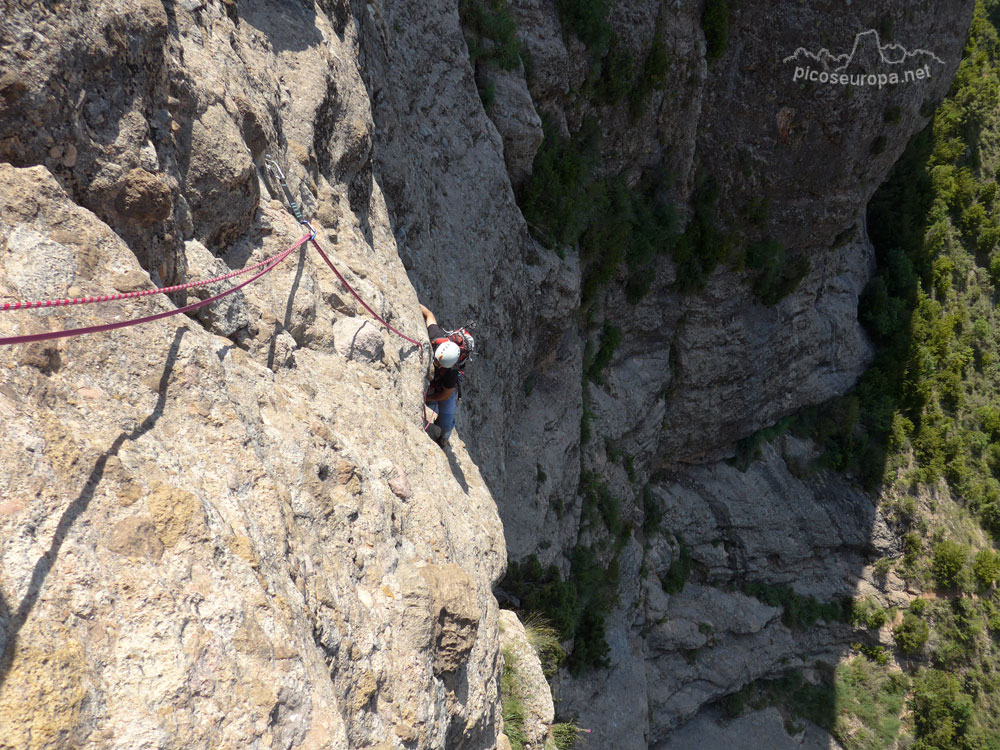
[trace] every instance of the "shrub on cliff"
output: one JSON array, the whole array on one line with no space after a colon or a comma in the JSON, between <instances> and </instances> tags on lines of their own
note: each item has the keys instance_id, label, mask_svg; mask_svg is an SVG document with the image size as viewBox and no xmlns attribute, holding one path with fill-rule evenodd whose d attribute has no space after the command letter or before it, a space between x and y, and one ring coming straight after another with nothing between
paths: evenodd
<instances>
[{"instance_id":1,"label":"shrub on cliff","mask_svg":"<svg viewBox=\"0 0 1000 750\"><path fill-rule=\"evenodd\" d=\"M611 29L607 20L608 8L606 0L557 0L557 6L561 23L572 32L592 50L600 54L607 48L611 38Z\"/></svg>"},{"instance_id":2,"label":"shrub on cliff","mask_svg":"<svg viewBox=\"0 0 1000 750\"><path fill-rule=\"evenodd\" d=\"M951 540L945 540L933 545L932 573L938 586L942 588L953 588L961 582L963 571L968 558L968 550L965 546Z\"/></svg>"},{"instance_id":3,"label":"shrub on cliff","mask_svg":"<svg viewBox=\"0 0 1000 750\"><path fill-rule=\"evenodd\" d=\"M676 266L677 276L675 284L680 292L687 292L702 288L710 273L728 256L731 240L721 228L716 209L719 192L717 182L708 175L700 174L696 176L696 186L691 199L693 214L683 234L673 246L671 254Z\"/></svg>"},{"instance_id":4,"label":"shrub on cliff","mask_svg":"<svg viewBox=\"0 0 1000 750\"><path fill-rule=\"evenodd\" d=\"M599 98L603 103L611 105L621 103L633 88L633 80L635 75L633 58L629 50L620 40L617 35L613 35L611 45L601 64L601 75L597 82L597 93Z\"/></svg>"},{"instance_id":5,"label":"shrub on cliff","mask_svg":"<svg viewBox=\"0 0 1000 750\"><path fill-rule=\"evenodd\" d=\"M593 359L586 368L586 378L598 384L604 384L603 373L613 359L614 353L622 338L621 329L609 322L605 322L602 329L599 348Z\"/></svg>"},{"instance_id":6,"label":"shrub on cliff","mask_svg":"<svg viewBox=\"0 0 1000 750\"><path fill-rule=\"evenodd\" d=\"M965 747L963 740L968 729L973 712L973 704L971 698L963 693L960 682L954 675L938 670L926 670L915 683L910 703L918 741L918 748L944 748Z\"/></svg>"},{"instance_id":7,"label":"shrub on cliff","mask_svg":"<svg viewBox=\"0 0 1000 750\"><path fill-rule=\"evenodd\" d=\"M707 0L702 17L702 24L706 40L706 54L709 61L713 61L722 57L727 49L729 32L728 28L729 18L728 4L727 0Z\"/></svg>"},{"instance_id":8,"label":"shrub on cliff","mask_svg":"<svg viewBox=\"0 0 1000 750\"><path fill-rule=\"evenodd\" d=\"M929 628L926 622L912 612L906 612L900 624L894 628L893 635L897 646L902 653L908 656L915 655L920 652L927 641L929 636Z\"/></svg>"},{"instance_id":9,"label":"shrub on cliff","mask_svg":"<svg viewBox=\"0 0 1000 750\"><path fill-rule=\"evenodd\" d=\"M604 636L605 618L617 602L618 565L616 557L606 564L601 562L592 549L577 546L571 553L570 576L564 581L555 565L543 569L535 555L521 562L511 562L501 588L519 597L521 612L541 613L559 632L563 640L573 640L572 649L567 659L567 665L573 674L580 674L589 669L607 666L608 645Z\"/></svg>"},{"instance_id":10,"label":"shrub on cliff","mask_svg":"<svg viewBox=\"0 0 1000 750\"><path fill-rule=\"evenodd\" d=\"M578 132L564 139L552 122L544 122L545 138L535 157L532 173L518 193L519 205L532 232L540 242L563 253L563 247L578 246L583 270L581 306L586 311L598 297L599 292L614 278L624 264L627 273L625 290L628 301L635 304L648 292L655 274L656 259L662 254L672 253L677 243L677 215L661 198L662 182L656 175L647 175L633 187L618 175L598 175L601 132L597 120L586 119ZM709 230L703 230L697 237L706 237Z\"/></svg>"},{"instance_id":11,"label":"shrub on cliff","mask_svg":"<svg viewBox=\"0 0 1000 750\"><path fill-rule=\"evenodd\" d=\"M522 696L524 691L522 684L522 678L518 672L516 655L509 647L502 650L503 665L501 674L500 685L501 712L504 724L504 733L507 737L513 750L520 750L525 747L526 737L524 727L526 719L526 713Z\"/></svg>"},{"instance_id":12,"label":"shrub on cliff","mask_svg":"<svg viewBox=\"0 0 1000 750\"><path fill-rule=\"evenodd\" d=\"M466 38L473 67L479 62L488 63L505 70L516 70L520 64L520 41L518 37L516 24L510 15L506 0L462 0L459 4L459 12L462 25L467 31Z\"/></svg>"},{"instance_id":13,"label":"shrub on cliff","mask_svg":"<svg viewBox=\"0 0 1000 750\"><path fill-rule=\"evenodd\" d=\"M541 242L550 248L559 245L574 246L590 220L594 197L595 172L598 156L600 133L596 121L588 120L571 139L562 138L554 124L545 120L543 126L545 137L535 157L532 173L521 189L519 196L519 205L529 226Z\"/></svg>"},{"instance_id":14,"label":"shrub on cliff","mask_svg":"<svg viewBox=\"0 0 1000 750\"><path fill-rule=\"evenodd\" d=\"M772 306L795 290L810 269L810 260L803 254L790 259L783 245L770 237L748 245L746 253L746 266L753 271L752 289L759 300L766 306Z\"/></svg>"},{"instance_id":15,"label":"shrub on cliff","mask_svg":"<svg viewBox=\"0 0 1000 750\"><path fill-rule=\"evenodd\" d=\"M987 548L979 551L976 555L973 564L973 572L977 582L982 589L990 589L1000 578L1000 556L992 549Z\"/></svg>"}]
</instances>

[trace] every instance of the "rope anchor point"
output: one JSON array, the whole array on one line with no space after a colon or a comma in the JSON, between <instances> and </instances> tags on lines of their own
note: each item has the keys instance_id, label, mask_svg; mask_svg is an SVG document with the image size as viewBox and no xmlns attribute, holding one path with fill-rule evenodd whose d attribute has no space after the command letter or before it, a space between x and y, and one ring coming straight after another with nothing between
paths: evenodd
<instances>
[{"instance_id":1,"label":"rope anchor point","mask_svg":"<svg viewBox=\"0 0 1000 750\"><path fill-rule=\"evenodd\" d=\"M286 178L278 163L273 157L269 155L265 155L265 166L279 182L284 182Z\"/></svg>"}]
</instances>

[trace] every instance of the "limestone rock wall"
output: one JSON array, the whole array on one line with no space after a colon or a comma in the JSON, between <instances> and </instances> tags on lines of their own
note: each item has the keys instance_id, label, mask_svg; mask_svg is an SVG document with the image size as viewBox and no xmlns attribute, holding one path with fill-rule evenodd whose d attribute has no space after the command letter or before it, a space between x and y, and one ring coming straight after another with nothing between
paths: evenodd
<instances>
[{"instance_id":1,"label":"limestone rock wall","mask_svg":"<svg viewBox=\"0 0 1000 750\"><path fill-rule=\"evenodd\" d=\"M671 732L707 706L757 679L776 676L789 669L812 666L817 659L835 663L846 651L854 630L846 624L821 622L810 628L789 628L782 622L781 611L743 593L741 584L763 581L824 602L870 594L888 604L874 575L866 563L872 558L896 553L897 540L869 497L836 477L811 478L796 476L795 468L804 448L797 440L785 437L780 448L768 447L746 473L724 463L679 468L657 482L651 492L664 514L659 529L622 553L620 600L608 630L612 667L584 680L561 679L556 687L563 706L572 706L593 726L597 741L630 748L672 747ZM661 584L680 552L683 543L694 573L682 589L669 595Z\"/></svg>"},{"instance_id":2,"label":"limestone rock wall","mask_svg":"<svg viewBox=\"0 0 1000 750\"><path fill-rule=\"evenodd\" d=\"M579 422L582 412L580 373L583 348L573 319L579 300L579 269L572 259L565 263L532 239L516 202L504 158L505 143L482 107L454 1L417 2L374 2L361 18L363 70L370 88L375 129L374 161L381 179L401 258L417 290L445 326L468 325L479 332L475 361L468 366L457 428L503 506L508 545L516 556L530 553L544 536L555 553L574 542L575 517L557 518L548 497L573 495L579 475Z\"/></svg>"},{"instance_id":3,"label":"limestone rock wall","mask_svg":"<svg viewBox=\"0 0 1000 750\"><path fill-rule=\"evenodd\" d=\"M100 335L0 350L0 423L13 438L3 444L0 472L0 748L311 748L494 747L500 730L498 608L491 589L506 567L503 533L493 496L459 438L446 454L424 434L421 410L427 357L371 320L309 247L303 247L263 279L210 309ZM280 189L263 168L264 155L275 156L338 267L372 307L412 337L425 337L416 295L395 247L393 227L371 159L373 128L368 92L359 72L358 24L345 3L182 2L23 4L5 7L0 26L0 289L4 300L107 294L202 278L257 262L291 245L303 232L279 201ZM170 310L208 294L193 290L173 297L35 312L2 313L0 336L82 326Z\"/></svg>"}]
</instances>

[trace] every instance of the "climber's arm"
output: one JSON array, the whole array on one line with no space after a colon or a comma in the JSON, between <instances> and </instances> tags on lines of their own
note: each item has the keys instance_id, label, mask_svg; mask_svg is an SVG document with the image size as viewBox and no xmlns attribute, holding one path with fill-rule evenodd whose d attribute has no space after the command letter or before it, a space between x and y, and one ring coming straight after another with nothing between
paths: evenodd
<instances>
[{"instance_id":1,"label":"climber's arm","mask_svg":"<svg viewBox=\"0 0 1000 750\"><path fill-rule=\"evenodd\" d=\"M425 397L425 403L429 403L448 400L454 392L455 388L446 388L439 393L429 394Z\"/></svg>"},{"instance_id":2,"label":"climber's arm","mask_svg":"<svg viewBox=\"0 0 1000 750\"><path fill-rule=\"evenodd\" d=\"M435 317L432 311L422 304L420 304L420 308L424 318L426 325L436 324L437 322Z\"/></svg>"}]
</instances>

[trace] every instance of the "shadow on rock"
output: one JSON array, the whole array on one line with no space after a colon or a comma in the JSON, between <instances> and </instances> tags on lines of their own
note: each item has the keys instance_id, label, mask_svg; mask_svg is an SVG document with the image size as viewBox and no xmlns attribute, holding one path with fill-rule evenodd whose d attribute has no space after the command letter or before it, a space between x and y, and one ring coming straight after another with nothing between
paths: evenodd
<instances>
[{"instance_id":1,"label":"shadow on rock","mask_svg":"<svg viewBox=\"0 0 1000 750\"><path fill-rule=\"evenodd\" d=\"M282 330L288 331L292 324L292 316L295 296L301 283L304 267L304 259L306 250L306 246L301 246L298 253L298 263L293 281L289 293L282 325L281 329L276 325L272 336L267 359L267 365L268 369L275 370L275 359L278 335Z\"/></svg>"},{"instance_id":2,"label":"shadow on rock","mask_svg":"<svg viewBox=\"0 0 1000 750\"><path fill-rule=\"evenodd\" d=\"M276 52L302 50L322 43L323 38L316 26L316 17L310 6L286 1L275 2L241 3L237 6L237 17L233 19L234 23L245 21L259 31L266 35ZM343 25L337 22L338 33L343 33Z\"/></svg>"},{"instance_id":3,"label":"shadow on rock","mask_svg":"<svg viewBox=\"0 0 1000 750\"><path fill-rule=\"evenodd\" d=\"M454 476L459 483L466 494L470 493L465 475L455 454L450 445L446 445L443 449L448 459L451 470Z\"/></svg>"},{"instance_id":4,"label":"shadow on rock","mask_svg":"<svg viewBox=\"0 0 1000 750\"><path fill-rule=\"evenodd\" d=\"M177 357L182 339L186 329L180 328L176 333L166 358L165 366L158 385L158 400L152 412L134 430L120 434L105 453L98 458L80 493L63 512L48 549L36 562L25 597L14 612L10 611L9 606L0 595L0 620L5 622L2 660L0 660L0 686L4 683L13 661L19 633L39 598L46 579L56 560L66 537L76 521L87 509L103 477L108 459L117 455L122 445L127 441L134 441L151 430L164 412L167 396L167 388Z\"/></svg>"}]
</instances>

